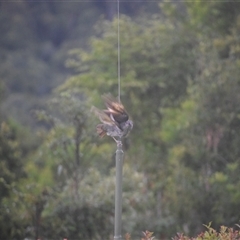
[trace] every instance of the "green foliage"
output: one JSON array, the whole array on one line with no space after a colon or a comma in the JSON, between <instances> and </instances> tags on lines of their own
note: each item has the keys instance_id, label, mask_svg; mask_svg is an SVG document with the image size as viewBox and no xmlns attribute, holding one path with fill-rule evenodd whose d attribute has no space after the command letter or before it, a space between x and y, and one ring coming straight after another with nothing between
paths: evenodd
<instances>
[{"instance_id":1,"label":"green foliage","mask_svg":"<svg viewBox=\"0 0 240 240\"><path fill-rule=\"evenodd\" d=\"M128 18L122 17L120 22L121 36L121 80L124 84L122 86L122 100L134 121L134 129L130 137L130 143L128 151L128 158L131 163L139 167L148 173L148 178L151 186L149 190L154 192L155 199L152 203L152 221L146 222L148 228L158 228L158 231L172 231L165 228L173 223L173 214L168 212L171 207L167 197L172 197L166 186L173 184L168 176L171 170L167 163L167 154L165 146L173 140L164 139L163 135L168 136L170 129L178 140L176 129L189 127L185 123L185 119L193 113L191 111L194 105L191 101L182 104L183 109L190 112L187 116L183 114L179 116L181 123L175 118L176 114L173 111L176 126L172 128L169 121L170 117L165 120L165 116L173 110L170 109L175 107L177 112L182 113L177 108L185 98L187 91L187 85L189 80L196 69L194 57L194 44L191 34L186 34L186 28L180 23L175 25L169 21L157 18L149 20L147 24L134 22ZM116 94L117 90L117 71L116 67L117 51L116 45L117 41L117 23L115 20L113 23L103 22L101 26L101 38L94 38L90 43L91 47L91 51L87 52L83 50L76 50L72 52L73 57L69 60L68 65L74 67L80 74L69 79L59 88L59 91L65 91L68 89L78 89L85 92L87 97L94 105L98 105L100 93L109 91ZM167 206L163 210L162 206ZM156 209L155 215L153 209ZM191 201L189 197L187 201Z\"/></svg>"},{"instance_id":2,"label":"green foliage","mask_svg":"<svg viewBox=\"0 0 240 240\"><path fill-rule=\"evenodd\" d=\"M154 152L158 155L161 150L159 148L160 140L159 136L161 116L161 109L168 106L177 105L186 92L187 82L194 70L193 45L191 42L191 36L185 34L185 28L180 24L176 27L170 22L158 19L149 20L147 24L134 22L124 16L120 21L120 25L121 33L120 37L121 45L121 71L122 91L122 100L134 121L134 130L130 137L139 147L135 149L132 155L133 159L139 154L147 155L143 158L148 159L147 153ZM103 33L101 38L95 38L90 42L91 48L91 52L87 52L83 50L77 50L72 52L74 57L70 60L68 64L76 69L80 74L69 79L60 88L60 90L72 88L78 89L87 93L88 98L94 105L98 104L100 95L105 92L111 92L117 96L117 44L117 23L115 20L112 24L103 22L101 28ZM149 161L144 161L145 168L148 166Z\"/></svg>"},{"instance_id":3,"label":"green foliage","mask_svg":"<svg viewBox=\"0 0 240 240\"><path fill-rule=\"evenodd\" d=\"M239 215L233 210L239 207L237 188L239 184L239 178L234 176L229 170L239 157L235 127L238 126L238 94L239 90L238 77L238 61L227 56L237 56L236 51L228 49L237 49L237 28L226 38L211 38L207 35L191 32L188 24L165 20L156 18L149 20L147 24L134 22L124 16L120 21L121 37L121 70L122 90L122 99L134 121L134 129L130 137L130 143L128 151L128 157L132 165L147 173L150 189L156 198L152 203L151 221L147 222L145 227L156 230L158 234L170 236L172 232L184 230L192 234L201 231L201 224L213 220L215 225L233 223L238 221ZM77 50L72 51L73 56L68 62L79 74L66 81L58 90L63 92L72 89L78 89L85 94L87 100L96 106L99 100L100 93L109 92L117 93L117 71L116 67L117 51L116 47L117 37L117 22L110 23L102 22L101 38L93 38L90 43L91 51ZM230 53L223 54L223 49L227 49ZM233 171L238 171L237 163Z\"/></svg>"},{"instance_id":4,"label":"green foliage","mask_svg":"<svg viewBox=\"0 0 240 240\"><path fill-rule=\"evenodd\" d=\"M95 168L89 168L84 174L80 173L80 179L79 183L74 177L68 179L63 191L49 201L49 205L45 209L43 213L42 219L44 223L41 235L44 238L49 238L53 235L60 238L64 236L68 238L77 238L81 239L85 238L90 239L96 239L109 238L113 227L114 205L114 184L115 172L113 168L107 176L102 174ZM143 227L143 222L141 222L145 215L150 201L152 200L152 196L151 192L147 192L147 185L142 183L141 181L145 176L141 173L135 171L132 175L133 170L128 165L124 165L124 171L123 194L123 221L128 222L124 227L124 231L134 232L135 226L137 225ZM137 217L140 221L135 221Z\"/></svg>"},{"instance_id":5,"label":"green foliage","mask_svg":"<svg viewBox=\"0 0 240 240\"><path fill-rule=\"evenodd\" d=\"M84 46L91 32L92 27L99 17L102 11L92 2L87 2L81 3L73 2L69 3L63 2L59 3L49 2L29 2L24 0L20 2L7 2L1 3L0 10L0 30L2 34L0 41L0 71L1 87L3 86L5 97L2 103L1 111L7 116L18 120L24 125L28 127L36 127L36 122L29 116L32 108L44 108L45 101L55 87L62 83L69 73L65 66L65 59L67 58L69 49L76 47Z\"/></svg>"},{"instance_id":6,"label":"green foliage","mask_svg":"<svg viewBox=\"0 0 240 240\"><path fill-rule=\"evenodd\" d=\"M239 11L240 5L238 1L223 1L219 2L213 1L205 1L197 0L199 1L186 2L187 10L189 14L190 23L198 30L201 30L205 32L211 32L223 34L229 33L230 29L234 26L239 15Z\"/></svg>"},{"instance_id":7,"label":"green foliage","mask_svg":"<svg viewBox=\"0 0 240 240\"><path fill-rule=\"evenodd\" d=\"M182 231L175 239L190 239L184 235L196 235L202 232L196 239L238 239L240 233L230 228L221 227L219 232L213 229L224 225L229 226L239 221L240 196L239 192L240 182L240 149L240 130L239 37L239 15L237 2L208 2L197 1L181 5L169 3L160 4L163 15L134 20L122 15L120 19L121 66L121 99L134 122L134 128L129 138L124 140L125 160L124 166L123 209L123 231L139 237L139 229L154 229L156 239L167 239ZM0 185L3 196L0 201L5 208L1 218L1 226L6 227L5 220L11 224L3 232L5 238L37 238L102 239L109 239L113 228L114 160L114 140L107 138L99 140L93 131L97 121L89 112L91 105L101 107L100 96L108 91L117 96L117 21L109 22L101 19L96 27L98 32L89 41L88 48L78 48L71 50L71 56L67 63L76 73L57 88L48 101L43 110L35 111L35 115L45 128L37 133L43 139L37 148L33 143L31 153L26 144L19 143L19 139L27 138L26 132L16 131L15 135L3 124L2 129L11 135L0 135L0 150L2 178ZM26 51L24 67L19 69L20 53L5 62L1 74L12 65L18 69L9 76L9 85L16 75L24 76L23 68L29 67L28 78L37 74L41 82L42 74L50 62L59 65L56 56L40 63L29 54L37 48L22 42L17 45L15 36L11 41L11 31L17 35L21 33L10 28L5 35L9 42L8 48L23 48L29 45L29 52ZM43 27L44 37L50 37L55 47L60 46L52 35L61 25L63 33L67 31L66 17L59 18L42 3L39 8L33 3L32 8L36 14L36 21ZM72 12L72 7L65 9L61 3L57 6L53 3L53 10L63 12ZM16 27L25 25L25 17L16 15L18 19ZM153 239L153 233L145 231L143 239ZM213 227L207 226L207 231L203 232L203 224L211 221ZM29 93L34 90L35 83L27 85ZM15 6L24 12L23 2ZM28 156L24 163L23 171L22 158ZM28 178L22 179L25 170ZM22 34L30 34L26 28ZM184 11L178 11L185 5Z\"/></svg>"},{"instance_id":8,"label":"green foliage","mask_svg":"<svg viewBox=\"0 0 240 240\"><path fill-rule=\"evenodd\" d=\"M1 162L0 160L1 168L1 185L0 190L1 194L1 198L5 197L9 194L9 190L14 186L11 185L20 178L24 176L23 165L23 164L20 159L21 155L21 152L18 146L18 142L16 141L16 137L10 126L5 122L1 122L0 137L0 156Z\"/></svg>"},{"instance_id":9,"label":"green foliage","mask_svg":"<svg viewBox=\"0 0 240 240\"><path fill-rule=\"evenodd\" d=\"M208 226L204 226L208 229L206 231L201 233L195 238L190 238L186 236L183 234L179 234L175 237L172 239L175 240L213 240L217 239L222 240L235 239L239 239L240 235L240 234L239 230L234 230L233 228L229 228L225 226L221 226L219 232L211 227L209 224Z\"/></svg>"},{"instance_id":10,"label":"green foliage","mask_svg":"<svg viewBox=\"0 0 240 240\"><path fill-rule=\"evenodd\" d=\"M17 215L18 213L18 208L20 204L18 197L17 199L11 196L19 196L17 182L26 176L23 167L23 161L21 158L22 155L16 135L12 126L6 122L1 121L0 132L0 191L0 202L1 206L0 211L0 239L6 239L18 236L22 236L21 235L23 231L24 225L20 223ZM15 229L11 227L15 225Z\"/></svg>"},{"instance_id":11,"label":"green foliage","mask_svg":"<svg viewBox=\"0 0 240 240\"><path fill-rule=\"evenodd\" d=\"M178 233L172 240L217 240L215 239L224 240L235 240L239 239L240 235L240 234L239 230L234 230L233 228L229 228L225 226L221 226L219 232L210 226L212 225L210 223L207 227L207 225L204 226L208 229L206 231L202 232L196 237L190 237L186 236L182 233ZM156 239L153 232L146 231L141 233L143 233L143 238L140 239L142 240L151 240ZM131 235L127 233L125 236L125 240L131 240ZM236 226L239 227L239 225Z\"/></svg>"}]
</instances>

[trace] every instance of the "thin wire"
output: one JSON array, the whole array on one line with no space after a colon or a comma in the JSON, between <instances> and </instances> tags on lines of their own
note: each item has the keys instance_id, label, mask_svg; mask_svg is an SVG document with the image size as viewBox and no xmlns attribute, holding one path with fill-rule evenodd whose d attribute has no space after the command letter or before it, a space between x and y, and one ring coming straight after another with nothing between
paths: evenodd
<instances>
[{"instance_id":1,"label":"thin wire","mask_svg":"<svg viewBox=\"0 0 240 240\"><path fill-rule=\"evenodd\" d=\"M120 70L120 34L119 19L119 0L117 0L117 4L118 20L118 101L121 102L121 85Z\"/></svg>"}]
</instances>

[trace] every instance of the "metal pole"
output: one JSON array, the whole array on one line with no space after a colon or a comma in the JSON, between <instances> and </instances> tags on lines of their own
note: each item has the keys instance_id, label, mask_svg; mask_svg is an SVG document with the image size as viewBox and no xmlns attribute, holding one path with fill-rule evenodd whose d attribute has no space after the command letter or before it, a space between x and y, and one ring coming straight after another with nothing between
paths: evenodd
<instances>
[{"instance_id":1,"label":"metal pole","mask_svg":"<svg viewBox=\"0 0 240 240\"><path fill-rule=\"evenodd\" d=\"M116 177L115 196L115 217L114 236L114 240L122 240L121 231L122 233L122 177L123 161L123 157L124 153L122 149L122 144L120 140L117 145L116 156Z\"/></svg>"}]
</instances>

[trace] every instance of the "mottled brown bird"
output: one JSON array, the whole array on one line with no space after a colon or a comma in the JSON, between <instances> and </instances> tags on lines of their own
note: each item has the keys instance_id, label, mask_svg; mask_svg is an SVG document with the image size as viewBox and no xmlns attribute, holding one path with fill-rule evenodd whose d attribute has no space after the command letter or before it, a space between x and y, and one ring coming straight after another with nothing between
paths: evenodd
<instances>
[{"instance_id":1,"label":"mottled brown bird","mask_svg":"<svg viewBox=\"0 0 240 240\"><path fill-rule=\"evenodd\" d=\"M130 119L129 121L129 116L125 109L123 105L119 102L110 94L104 94L102 97L104 101L107 108L108 109L102 110L97 109L99 108L93 107L92 106L92 111L97 115L102 123L97 125L97 132L100 137L102 137L106 135L110 136L116 141L121 141L122 138L127 136L130 131L131 131L133 127L133 123Z\"/></svg>"}]
</instances>

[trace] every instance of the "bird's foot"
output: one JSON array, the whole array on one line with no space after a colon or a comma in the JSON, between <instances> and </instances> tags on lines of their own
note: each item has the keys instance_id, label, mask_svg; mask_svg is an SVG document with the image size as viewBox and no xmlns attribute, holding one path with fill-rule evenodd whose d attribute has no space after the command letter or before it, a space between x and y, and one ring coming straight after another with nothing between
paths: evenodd
<instances>
[{"instance_id":1,"label":"bird's foot","mask_svg":"<svg viewBox=\"0 0 240 240\"><path fill-rule=\"evenodd\" d=\"M114 137L112 137L117 144L117 146L122 146L122 141L120 140L118 140Z\"/></svg>"}]
</instances>

